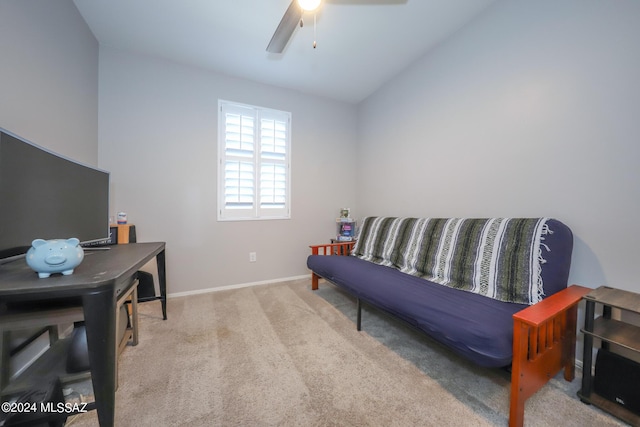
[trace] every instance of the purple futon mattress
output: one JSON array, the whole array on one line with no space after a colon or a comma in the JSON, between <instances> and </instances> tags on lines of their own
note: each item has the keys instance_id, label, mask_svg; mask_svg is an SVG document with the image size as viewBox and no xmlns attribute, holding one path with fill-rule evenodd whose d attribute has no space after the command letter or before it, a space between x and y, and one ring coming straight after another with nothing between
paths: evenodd
<instances>
[{"instance_id":1,"label":"purple futon mattress","mask_svg":"<svg viewBox=\"0 0 640 427\"><path fill-rule=\"evenodd\" d=\"M513 314L527 307L526 303L507 302L464 290L436 283L414 275L406 274L391 266L380 265L354 256L336 256L310 255L307 260L307 267L319 276L344 289L354 296L407 322L464 357L483 367L502 367L510 365L513 352ZM557 220L547 219L546 223L552 232L544 237L544 257L541 274L544 289L543 298L567 287L573 240L570 229Z\"/></svg>"}]
</instances>

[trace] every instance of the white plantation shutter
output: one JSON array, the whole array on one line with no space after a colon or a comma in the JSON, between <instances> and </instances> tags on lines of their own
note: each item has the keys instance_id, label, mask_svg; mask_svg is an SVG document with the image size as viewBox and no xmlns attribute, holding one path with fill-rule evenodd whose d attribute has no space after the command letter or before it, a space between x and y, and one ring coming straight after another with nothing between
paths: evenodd
<instances>
[{"instance_id":1,"label":"white plantation shutter","mask_svg":"<svg viewBox=\"0 0 640 427\"><path fill-rule=\"evenodd\" d=\"M224 201L226 209L252 208L254 204L255 194L255 176L253 163L244 162L232 160L226 160L224 167Z\"/></svg>"},{"instance_id":2,"label":"white plantation shutter","mask_svg":"<svg viewBox=\"0 0 640 427\"><path fill-rule=\"evenodd\" d=\"M260 135L261 145L260 180L260 209L271 210L278 209L282 209L286 207L287 173L287 158L288 122L266 114L261 118Z\"/></svg>"},{"instance_id":3,"label":"white plantation shutter","mask_svg":"<svg viewBox=\"0 0 640 427\"><path fill-rule=\"evenodd\" d=\"M253 219L281 219L290 217L290 113L222 101L219 101L219 196L218 220Z\"/></svg>"}]
</instances>

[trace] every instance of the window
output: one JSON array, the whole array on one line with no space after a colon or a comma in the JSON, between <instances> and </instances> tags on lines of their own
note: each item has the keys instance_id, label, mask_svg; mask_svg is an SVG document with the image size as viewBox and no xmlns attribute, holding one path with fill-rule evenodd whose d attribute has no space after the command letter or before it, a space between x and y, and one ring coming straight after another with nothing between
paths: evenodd
<instances>
[{"instance_id":1,"label":"window","mask_svg":"<svg viewBox=\"0 0 640 427\"><path fill-rule=\"evenodd\" d=\"M219 100L219 139L218 220L273 219L283 219L290 218L290 139L291 113L240 104Z\"/></svg>"}]
</instances>

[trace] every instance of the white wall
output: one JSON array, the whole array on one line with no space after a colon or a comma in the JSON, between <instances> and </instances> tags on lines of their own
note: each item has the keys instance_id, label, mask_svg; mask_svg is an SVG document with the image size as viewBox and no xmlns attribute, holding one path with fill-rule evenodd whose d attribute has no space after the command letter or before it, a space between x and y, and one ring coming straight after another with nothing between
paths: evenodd
<instances>
[{"instance_id":1,"label":"white wall","mask_svg":"<svg viewBox=\"0 0 640 427\"><path fill-rule=\"evenodd\" d=\"M0 0L0 126L30 141L71 158L92 165L97 165L98 159L98 43L71 0Z\"/></svg>"},{"instance_id":2,"label":"white wall","mask_svg":"<svg viewBox=\"0 0 640 427\"><path fill-rule=\"evenodd\" d=\"M333 232L333 219L341 206L351 206L357 216L376 214L435 216L552 216L563 220L574 230L576 241L571 281L593 287L605 284L637 291L636 244L640 231L633 218L639 204L640 116L640 47L640 3L632 0L603 1L587 0L501 1L356 107L102 47L98 80L97 43L71 1L1 0L0 11L0 126L67 156L113 171L112 211L125 210L138 226L139 240L167 240L170 293L305 274L306 244L327 240ZM293 220L287 221L216 223L215 218L217 98L293 111ZM98 85L100 92L100 143L98 160ZM258 252L258 263L248 264L248 251ZM353 128L357 110L359 127Z\"/></svg>"},{"instance_id":3,"label":"white wall","mask_svg":"<svg viewBox=\"0 0 640 427\"><path fill-rule=\"evenodd\" d=\"M640 264L637 259L640 224L635 217L640 209L640 25L640 1L556 0L518 1L510 0L497 2L472 23L395 78L359 106L358 207L363 216L379 214L442 217L549 216L560 219L571 227L576 237L570 282L596 287L604 284L640 292Z\"/></svg>"},{"instance_id":4,"label":"white wall","mask_svg":"<svg viewBox=\"0 0 640 427\"><path fill-rule=\"evenodd\" d=\"M127 211L129 222L136 224L138 241L166 241L168 288L170 294L307 275L306 260L311 243L327 243L335 232L335 220L342 206L353 206L355 199L355 176L356 110L354 106L218 74L200 69L109 48L100 47L100 97L99 166L111 172L113 211ZM292 220L225 222L216 222L217 144L217 104L219 98L292 112ZM249 252L257 252L257 263L249 263Z\"/></svg>"}]
</instances>

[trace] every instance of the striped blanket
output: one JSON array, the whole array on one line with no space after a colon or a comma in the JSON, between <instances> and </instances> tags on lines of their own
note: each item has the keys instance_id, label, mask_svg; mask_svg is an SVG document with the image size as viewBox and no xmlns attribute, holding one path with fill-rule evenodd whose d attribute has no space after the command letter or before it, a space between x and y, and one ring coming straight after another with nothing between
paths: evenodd
<instances>
[{"instance_id":1,"label":"striped blanket","mask_svg":"<svg viewBox=\"0 0 640 427\"><path fill-rule=\"evenodd\" d=\"M398 269L402 272L423 278L436 283L479 294L502 301L533 305L544 297L542 278L543 249L550 250L544 244L544 236L551 232L546 224L547 218L495 218L485 219L451 218L446 219L420 218L368 217L363 220L352 255L374 263Z\"/></svg>"}]
</instances>

